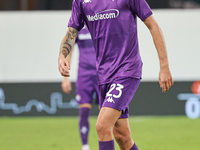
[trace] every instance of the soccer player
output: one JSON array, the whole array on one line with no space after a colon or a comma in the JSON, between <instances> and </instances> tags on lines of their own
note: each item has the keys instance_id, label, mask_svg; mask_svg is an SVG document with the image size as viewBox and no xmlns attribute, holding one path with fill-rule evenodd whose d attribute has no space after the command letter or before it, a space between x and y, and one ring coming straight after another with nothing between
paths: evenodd
<instances>
[{"instance_id":1,"label":"soccer player","mask_svg":"<svg viewBox=\"0 0 200 150\"><path fill-rule=\"evenodd\" d=\"M142 72L142 63L139 51L137 32L137 17L139 17L149 29L153 39L155 46L157 50L160 64L159 81L160 86L163 92L167 92L173 84L173 81L169 67L167 54L164 39L160 28L153 16L152 12L145 0L74 0L73 2L72 15L68 24L68 30L66 36L63 40L61 45L59 59L59 70L62 76L69 76L69 66L66 57L70 52L72 48L79 30L83 27L85 22L91 34L96 52L96 60L98 77L98 81L100 93L99 99L100 105L100 112L97 119L96 127L99 143L99 150L114 150L114 144L113 135L121 150L138 150L138 148L131 136L128 117L129 117L129 105L139 85Z\"/></svg>"},{"instance_id":2,"label":"soccer player","mask_svg":"<svg viewBox=\"0 0 200 150\"><path fill-rule=\"evenodd\" d=\"M89 118L93 100L93 96L95 96L96 100L96 104L99 104L98 95L98 90L97 75L95 57L95 52L91 36L86 26L84 26L84 27L79 33L77 37L76 41L78 45L79 53L79 60L78 77L76 83L76 100L79 104L79 130L81 138L82 144L82 150L89 150L88 140L89 126ZM68 77L64 77L62 84L62 88L65 93L69 94L72 88L71 87L71 83L68 79ZM68 62L70 62L71 58L71 52L67 57Z\"/></svg>"}]
</instances>

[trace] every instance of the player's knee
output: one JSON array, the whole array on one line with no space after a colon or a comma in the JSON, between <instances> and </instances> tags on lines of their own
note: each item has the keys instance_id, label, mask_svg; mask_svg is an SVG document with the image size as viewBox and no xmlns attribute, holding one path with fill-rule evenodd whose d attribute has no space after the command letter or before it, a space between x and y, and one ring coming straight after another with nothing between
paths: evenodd
<instances>
[{"instance_id":1,"label":"player's knee","mask_svg":"<svg viewBox=\"0 0 200 150\"><path fill-rule=\"evenodd\" d=\"M103 132L104 128L103 124L98 122L96 124L96 128L97 134L101 134L99 133Z\"/></svg>"},{"instance_id":2,"label":"player's knee","mask_svg":"<svg viewBox=\"0 0 200 150\"><path fill-rule=\"evenodd\" d=\"M103 134L101 135L106 134L111 130L106 126L104 126L106 125L100 122L97 122L96 125L96 130L98 135Z\"/></svg>"}]
</instances>

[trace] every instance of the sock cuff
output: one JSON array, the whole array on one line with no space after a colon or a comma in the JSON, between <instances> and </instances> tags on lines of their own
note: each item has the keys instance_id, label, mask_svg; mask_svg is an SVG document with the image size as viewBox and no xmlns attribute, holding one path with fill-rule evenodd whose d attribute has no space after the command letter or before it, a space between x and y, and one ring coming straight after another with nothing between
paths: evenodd
<instances>
[{"instance_id":1,"label":"sock cuff","mask_svg":"<svg viewBox=\"0 0 200 150\"><path fill-rule=\"evenodd\" d=\"M107 143L114 142L114 138L113 140L107 141L99 141L99 143Z\"/></svg>"},{"instance_id":2,"label":"sock cuff","mask_svg":"<svg viewBox=\"0 0 200 150\"><path fill-rule=\"evenodd\" d=\"M99 141L99 150L114 150L115 148L114 143L114 139L110 141Z\"/></svg>"},{"instance_id":3,"label":"sock cuff","mask_svg":"<svg viewBox=\"0 0 200 150\"><path fill-rule=\"evenodd\" d=\"M82 109L89 110L91 109L87 107L81 107L78 109Z\"/></svg>"},{"instance_id":4,"label":"sock cuff","mask_svg":"<svg viewBox=\"0 0 200 150\"><path fill-rule=\"evenodd\" d=\"M134 143L133 147L129 150L139 150L136 144Z\"/></svg>"},{"instance_id":5,"label":"sock cuff","mask_svg":"<svg viewBox=\"0 0 200 150\"><path fill-rule=\"evenodd\" d=\"M82 107L83 108L79 108L79 116L86 117L87 119L90 115L90 114L91 109L90 108Z\"/></svg>"}]
</instances>

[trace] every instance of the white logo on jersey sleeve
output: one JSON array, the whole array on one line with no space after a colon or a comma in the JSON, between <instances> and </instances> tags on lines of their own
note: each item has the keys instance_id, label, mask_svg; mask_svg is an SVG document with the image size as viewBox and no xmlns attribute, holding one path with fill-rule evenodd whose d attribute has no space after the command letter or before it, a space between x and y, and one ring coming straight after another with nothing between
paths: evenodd
<instances>
[{"instance_id":1,"label":"white logo on jersey sleeve","mask_svg":"<svg viewBox=\"0 0 200 150\"><path fill-rule=\"evenodd\" d=\"M86 33L88 34L79 34L78 37L80 40L88 40L92 39L90 33Z\"/></svg>"},{"instance_id":2,"label":"white logo on jersey sleeve","mask_svg":"<svg viewBox=\"0 0 200 150\"><path fill-rule=\"evenodd\" d=\"M92 1L90 0L84 0L83 4L84 3L88 3Z\"/></svg>"}]
</instances>

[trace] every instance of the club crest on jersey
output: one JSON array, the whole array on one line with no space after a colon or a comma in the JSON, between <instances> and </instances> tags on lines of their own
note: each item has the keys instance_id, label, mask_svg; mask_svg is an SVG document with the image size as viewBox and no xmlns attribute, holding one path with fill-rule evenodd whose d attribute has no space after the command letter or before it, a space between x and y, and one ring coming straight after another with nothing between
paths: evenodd
<instances>
[{"instance_id":1,"label":"club crest on jersey","mask_svg":"<svg viewBox=\"0 0 200 150\"><path fill-rule=\"evenodd\" d=\"M114 103L115 103L115 102L112 97L108 97L108 99L104 102Z\"/></svg>"},{"instance_id":2,"label":"club crest on jersey","mask_svg":"<svg viewBox=\"0 0 200 150\"><path fill-rule=\"evenodd\" d=\"M83 4L84 3L88 3L93 1L90 0L84 0Z\"/></svg>"}]
</instances>

